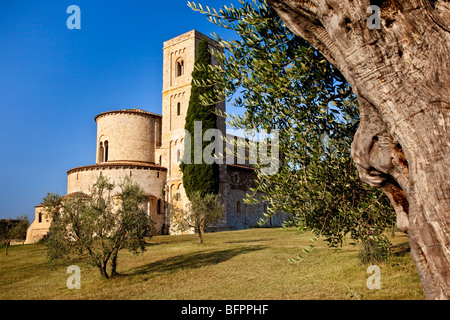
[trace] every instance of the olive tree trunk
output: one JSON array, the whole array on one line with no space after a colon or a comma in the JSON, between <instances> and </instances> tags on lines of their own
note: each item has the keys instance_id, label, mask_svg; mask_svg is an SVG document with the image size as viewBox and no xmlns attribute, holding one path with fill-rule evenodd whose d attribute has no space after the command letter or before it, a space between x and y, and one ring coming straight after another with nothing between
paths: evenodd
<instances>
[{"instance_id":1,"label":"olive tree trunk","mask_svg":"<svg viewBox=\"0 0 450 320\"><path fill-rule=\"evenodd\" d=\"M203 244L203 237L205 230L205 222L203 217L199 217L197 221L197 229L199 237L199 244Z\"/></svg>"},{"instance_id":2,"label":"olive tree trunk","mask_svg":"<svg viewBox=\"0 0 450 320\"><path fill-rule=\"evenodd\" d=\"M427 299L450 299L450 177L449 173L450 141L450 4L446 0L269 0L270 4L292 32L306 40L324 55L345 76L359 100L361 123L352 143L352 155L363 181L381 188L390 199L396 211L398 228L408 233L412 253Z\"/></svg>"}]
</instances>

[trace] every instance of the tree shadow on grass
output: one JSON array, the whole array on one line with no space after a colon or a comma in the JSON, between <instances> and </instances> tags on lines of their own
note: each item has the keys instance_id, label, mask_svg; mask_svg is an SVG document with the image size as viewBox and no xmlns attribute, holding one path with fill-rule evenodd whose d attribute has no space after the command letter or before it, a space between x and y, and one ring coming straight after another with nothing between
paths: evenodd
<instances>
[{"instance_id":1,"label":"tree shadow on grass","mask_svg":"<svg viewBox=\"0 0 450 320\"><path fill-rule=\"evenodd\" d=\"M275 240L272 238L265 238L263 239L262 239L245 240L241 240L227 241L223 243L231 244L248 243L259 242Z\"/></svg>"},{"instance_id":2,"label":"tree shadow on grass","mask_svg":"<svg viewBox=\"0 0 450 320\"><path fill-rule=\"evenodd\" d=\"M173 272L180 269L194 269L204 267L210 265L215 265L221 263L241 254L244 254L260 250L267 248L264 246L249 246L245 247L216 251L204 251L174 256L135 268L126 273L129 275L139 275L158 272Z\"/></svg>"}]
</instances>

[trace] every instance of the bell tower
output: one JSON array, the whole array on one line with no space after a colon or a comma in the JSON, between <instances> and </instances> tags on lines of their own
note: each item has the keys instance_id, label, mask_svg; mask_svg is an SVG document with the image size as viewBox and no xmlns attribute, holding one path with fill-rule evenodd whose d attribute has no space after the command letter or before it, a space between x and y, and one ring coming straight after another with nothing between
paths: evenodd
<instances>
[{"instance_id":1,"label":"bell tower","mask_svg":"<svg viewBox=\"0 0 450 320\"><path fill-rule=\"evenodd\" d=\"M168 168L168 185L172 181L178 186L182 179L182 174L179 168L181 161L183 150L183 144L185 119L189 102L191 88L192 74L196 57L196 52L199 42L204 38L208 38L210 49L217 50L223 52L223 49L219 46L217 42L195 30L193 30L165 42L163 46L163 86L162 113L163 117L162 126L162 150L161 165ZM217 127L225 135L225 120L218 116ZM216 105L218 109L225 111L225 101ZM217 64L216 58L212 55L212 64Z\"/></svg>"}]
</instances>

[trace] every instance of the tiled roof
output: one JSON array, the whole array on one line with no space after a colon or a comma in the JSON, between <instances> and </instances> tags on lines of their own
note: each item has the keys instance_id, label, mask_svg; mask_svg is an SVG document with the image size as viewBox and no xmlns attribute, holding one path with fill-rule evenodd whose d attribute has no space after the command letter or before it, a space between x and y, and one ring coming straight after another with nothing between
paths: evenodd
<instances>
[{"instance_id":1,"label":"tiled roof","mask_svg":"<svg viewBox=\"0 0 450 320\"><path fill-rule=\"evenodd\" d=\"M100 163L93 165L83 166L70 169L67 173L68 174L79 171L90 170L109 168L117 168L128 167L140 169L151 169L161 171L167 171L167 168L152 163L142 162L119 161L115 162L108 162Z\"/></svg>"},{"instance_id":2,"label":"tiled roof","mask_svg":"<svg viewBox=\"0 0 450 320\"><path fill-rule=\"evenodd\" d=\"M111 114L124 113L128 113L144 115L149 116L158 117L162 118L162 116L158 114L147 111L141 109L135 108L131 108L133 109L129 109L115 110L103 112L98 115L94 118L96 122L98 118L105 115Z\"/></svg>"}]
</instances>

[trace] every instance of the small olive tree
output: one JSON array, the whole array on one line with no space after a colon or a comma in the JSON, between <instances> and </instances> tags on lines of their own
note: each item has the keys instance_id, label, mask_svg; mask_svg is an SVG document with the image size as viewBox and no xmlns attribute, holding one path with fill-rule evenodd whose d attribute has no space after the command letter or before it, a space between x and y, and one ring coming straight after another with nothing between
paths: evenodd
<instances>
[{"instance_id":1,"label":"small olive tree","mask_svg":"<svg viewBox=\"0 0 450 320\"><path fill-rule=\"evenodd\" d=\"M8 249L12 240L15 239L25 240L27 230L29 223L27 216L23 216L16 219L4 219L0 220L0 243L5 243L5 254L8 255Z\"/></svg>"},{"instance_id":2,"label":"small olive tree","mask_svg":"<svg viewBox=\"0 0 450 320\"><path fill-rule=\"evenodd\" d=\"M198 233L199 239L199 243L203 244L203 235L206 229L219 221L225 215L225 206L219 199L220 196L215 194L209 194L203 195L198 191L192 192L192 196L187 211L173 204L170 205L170 213L177 228L182 231L188 230L190 228L194 228L195 232Z\"/></svg>"},{"instance_id":3,"label":"small olive tree","mask_svg":"<svg viewBox=\"0 0 450 320\"><path fill-rule=\"evenodd\" d=\"M150 236L151 220L143 208L143 204L147 201L148 197L139 185L127 178L119 184L120 192L117 196L112 194L115 184L110 182L107 178L100 176L90 190L90 195L80 195L61 197L56 194L48 193L43 202L45 212L53 218L53 224L50 230L50 236L47 242L48 248L48 255L51 261L78 258L86 258L89 263L97 267L101 274L102 278L107 279L117 275L117 259L119 250L125 248L137 254L145 251L146 238ZM106 272L109 263L111 267L111 273Z\"/></svg>"}]
</instances>

